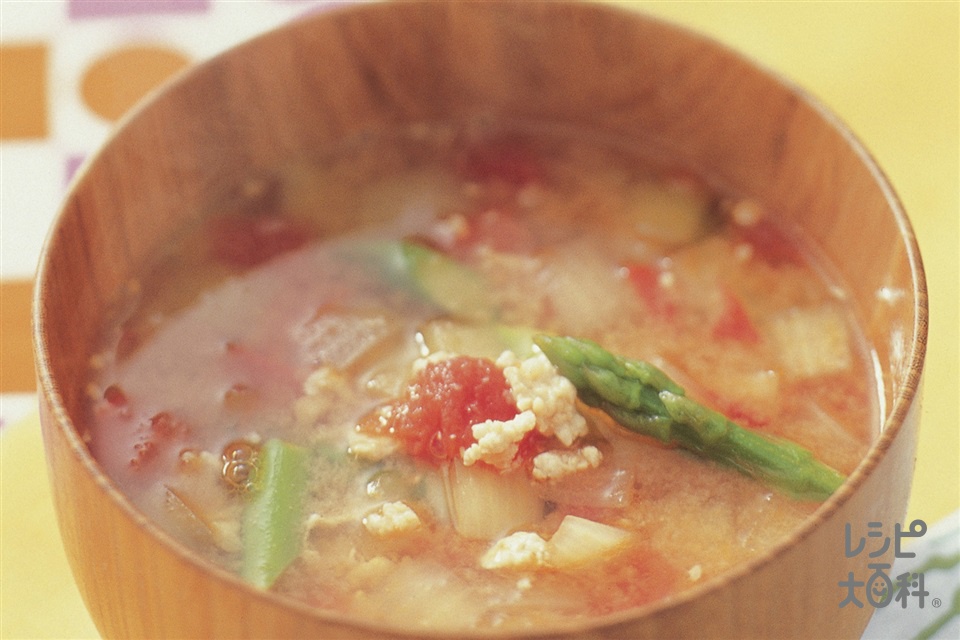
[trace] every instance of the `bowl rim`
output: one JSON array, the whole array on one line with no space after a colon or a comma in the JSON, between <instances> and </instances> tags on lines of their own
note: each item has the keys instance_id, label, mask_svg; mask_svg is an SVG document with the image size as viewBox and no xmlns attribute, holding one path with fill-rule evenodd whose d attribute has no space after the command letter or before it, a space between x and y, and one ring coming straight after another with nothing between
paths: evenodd
<instances>
[{"instance_id":1,"label":"bowl rim","mask_svg":"<svg viewBox=\"0 0 960 640\"><path fill-rule=\"evenodd\" d=\"M58 383L53 377L50 352L44 335L47 322L43 284L49 277L49 262L74 195L81 190L91 170L138 117L192 77L226 57L241 54L261 40L282 37L287 31L308 28L308 22L332 20L344 13L394 11L399 4L430 5L430 0L408 0L399 3L379 2L316 8L180 71L161 83L117 122L108 136L74 173L43 244L36 275L32 303L32 334L39 393L56 420L55 429L65 439L70 451L89 476L131 523L161 544L180 561L248 596L305 616L314 621L406 637L436 638L449 637L451 632L463 638L524 638L552 634L574 633L607 628L674 609L746 577L786 553L837 512L870 477L901 431L910 410L917 403L927 345L929 314L927 285L922 257L913 227L894 187L872 154L847 124L818 98L780 73L709 35L631 7L574 0L536 0L537 5L612 13L620 19L652 23L683 38L694 39L752 67L805 103L826 126L842 136L851 151L857 155L891 210L909 264L913 299L913 340L904 363L907 371L903 384L896 388L877 436L842 486L791 532L772 547L705 581L644 605L584 619L562 621L547 628L499 630L455 629L420 630L313 607L294 598L255 588L239 576L204 559L151 521L126 495L94 459L63 402ZM486 0L483 4L493 8L513 4L508 0Z\"/></svg>"}]
</instances>

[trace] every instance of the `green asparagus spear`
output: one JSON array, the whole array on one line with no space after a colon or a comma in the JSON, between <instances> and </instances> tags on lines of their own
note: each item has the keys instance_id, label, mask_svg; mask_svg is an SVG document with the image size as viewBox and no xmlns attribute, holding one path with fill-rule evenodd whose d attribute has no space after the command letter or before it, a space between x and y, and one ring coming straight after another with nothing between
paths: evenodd
<instances>
[{"instance_id":1,"label":"green asparagus spear","mask_svg":"<svg viewBox=\"0 0 960 640\"><path fill-rule=\"evenodd\" d=\"M684 390L661 371L649 363L612 354L594 342L569 337L538 335L533 340L560 372L577 387L580 400L602 410L627 429L683 448L703 457L726 465L798 498L823 500L830 496L846 479L843 475L816 459L810 451L792 442L772 438L741 427L717 412L709 409L686 397Z\"/></svg>"},{"instance_id":2,"label":"green asparagus spear","mask_svg":"<svg viewBox=\"0 0 960 640\"><path fill-rule=\"evenodd\" d=\"M492 319L495 312L495 305L491 299L487 282L480 273L449 257L424 245L408 241L401 244L401 249L406 271L418 291L427 298L451 314L460 317L483 321Z\"/></svg>"},{"instance_id":3,"label":"green asparagus spear","mask_svg":"<svg viewBox=\"0 0 960 640\"><path fill-rule=\"evenodd\" d=\"M244 548L242 574L245 579L261 588L268 589L300 551L301 532L301 500L306 482L307 470L307 452L304 448L271 438L264 445L260 454L260 468L253 496L245 511L243 527Z\"/></svg>"}]
</instances>

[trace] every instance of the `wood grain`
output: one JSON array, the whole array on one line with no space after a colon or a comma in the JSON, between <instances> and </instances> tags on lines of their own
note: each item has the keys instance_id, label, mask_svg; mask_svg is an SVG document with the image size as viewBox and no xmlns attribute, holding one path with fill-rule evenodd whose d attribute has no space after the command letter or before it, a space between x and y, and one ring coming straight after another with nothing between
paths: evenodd
<instances>
[{"instance_id":1,"label":"wood grain","mask_svg":"<svg viewBox=\"0 0 960 640\"><path fill-rule=\"evenodd\" d=\"M207 566L149 524L103 474L82 444L84 365L100 319L153 246L250 173L359 131L419 122L460 120L476 116L531 119L589 128L654 150L731 188L758 196L776 213L806 228L851 290L856 310L877 350L888 407L884 431L846 485L785 545L717 580L644 609L544 630L543 637L859 637L872 609L838 606L844 594L832 576L869 575L867 555L845 558L842 535L845 523L899 522L904 515L913 467L926 328L926 290L916 243L899 203L869 156L851 136L808 97L709 40L634 13L588 4L525 2L444 3L426 2L360 6L307 18L251 42L194 70L136 113L109 142L69 194L40 268L35 309L35 344L43 408L41 414L60 528L79 587L99 629L108 637L403 637L405 630L369 626L284 601ZM900 293L892 299L877 295L883 286Z\"/></svg>"}]
</instances>

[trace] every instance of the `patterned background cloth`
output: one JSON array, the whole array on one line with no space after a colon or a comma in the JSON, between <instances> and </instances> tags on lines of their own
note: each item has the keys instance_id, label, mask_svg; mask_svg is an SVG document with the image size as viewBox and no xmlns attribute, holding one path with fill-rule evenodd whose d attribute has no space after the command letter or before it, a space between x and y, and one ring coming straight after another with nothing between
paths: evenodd
<instances>
[{"instance_id":1,"label":"patterned background cloth","mask_svg":"<svg viewBox=\"0 0 960 640\"><path fill-rule=\"evenodd\" d=\"M94 638L98 636L72 582L55 527L36 412L29 320L32 281L42 243L73 173L103 142L128 109L168 77L251 36L305 14L349 3L302 0L0 0L0 335L0 526L0 638ZM960 207L960 87L960 3L944 2L828 3L776 2L620 2L707 33L787 76L824 101L862 138L891 179L913 220L926 264L932 312L917 473L906 523L918 517L933 525L917 545L917 563L937 553L957 553L960 490L960 442L958 438L958 250ZM943 608L880 608L865 638L909 638L943 614L960 580L957 568L928 574L926 589L946 603ZM960 625L955 617L935 637L960 638Z\"/></svg>"}]
</instances>

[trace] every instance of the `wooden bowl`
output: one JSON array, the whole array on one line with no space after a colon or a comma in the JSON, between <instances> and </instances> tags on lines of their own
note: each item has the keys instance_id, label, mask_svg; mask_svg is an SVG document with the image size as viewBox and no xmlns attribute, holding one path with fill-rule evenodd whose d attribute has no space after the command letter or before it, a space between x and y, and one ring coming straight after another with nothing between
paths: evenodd
<instances>
[{"instance_id":1,"label":"wooden bowl","mask_svg":"<svg viewBox=\"0 0 960 640\"><path fill-rule=\"evenodd\" d=\"M845 524L863 535L867 522L881 522L889 530L904 517L913 471L927 321L926 287L916 241L894 192L868 153L847 130L809 96L705 38L631 12L603 6L557 2L421 3L356 6L310 17L256 39L191 71L130 117L75 181L48 241L39 272L34 320L43 431L61 533L79 588L97 626L107 637L403 637L404 631L328 614L257 590L198 559L146 520L95 463L81 438L86 365L93 338L112 298L158 241L182 225L222 189L250 173L367 128L488 115L530 118L587 127L653 146L678 164L702 169L727 186L754 195L805 228L845 279L875 352L885 403L883 430L847 483L782 545L719 578L647 607L581 623L542 629L533 636L859 638L872 612L870 605L840 607L848 574L868 578L867 553L845 557Z\"/></svg>"}]
</instances>

